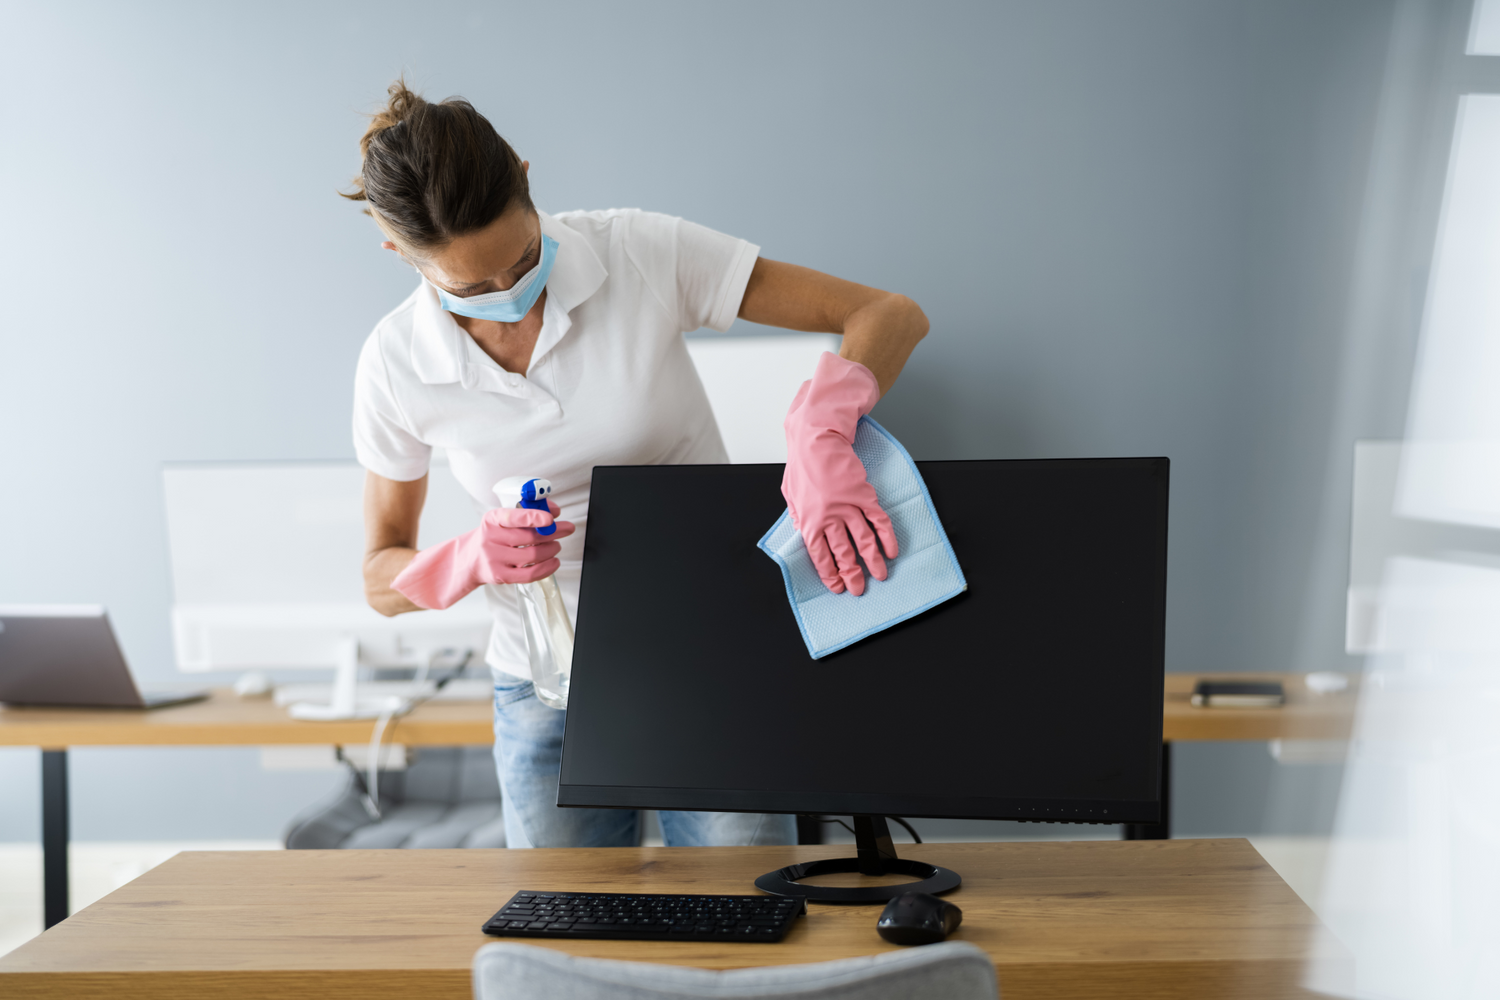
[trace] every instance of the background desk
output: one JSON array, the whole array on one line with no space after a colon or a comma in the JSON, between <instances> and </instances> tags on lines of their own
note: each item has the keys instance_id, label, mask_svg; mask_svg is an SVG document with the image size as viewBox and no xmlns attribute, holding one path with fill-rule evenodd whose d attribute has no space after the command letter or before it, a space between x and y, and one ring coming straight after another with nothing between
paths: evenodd
<instances>
[{"instance_id":1,"label":"background desk","mask_svg":"<svg viewBox=\"0 0 1500 1000\"><path fill-rule=\"evenodd\" d=\"M42 747L44 883L44 926L51 927L68 915L67 843L68 839L67 748L71 746L338 744L368 743L373 729L372 721L298 722L267 699L240 699L228 690L218 690L205 702L148 711L73 709L0 708L0 744ZM1302 674L1260 674L1256 679L1280 679L1286 687L1289 704L1279 709L1197 709L1188 702L1196 680L1248 676L1221 674L1170 674L1166 677L1163 737L1163 823L1127 826L1127 839L1167 839L1170 835L1170 790L1171 742L1178 740L1261 740L1293 738L1346 739L1352 724L1355 688L1338 695L1316 695L1307 690ZM493 738L490 702L427 702L393 724L385 738L411 746L490 744Z\"/></svg>"},{"instance_id":2,"label":"background desk","mask_svg":"<svg viewBox=\"0 0 1500 1000\"><path fill-rule=\"evenodd\" d=\"M1200 740L1209 741L1293 739L1347 739L1351 733L1358 688L1359 675L1347 675L1351 685L1344 691L1334 694L1316 694L1307 688L1305 674L1206 673L1202 674L1167 674L1165 682L1163 742ZM1287 704L1276 709L1257 709L1195 708L1190 700L1194 685L1201 680L1232 680L1281 681L1286 692Z\"/></svg>"},{"instance_id":3,"label":"background desk","mask_svg":"<svg viewBox=\"0 0 1500 1000\"><path fill-rule=\"evenodd\" d=\"M1164 698L1162 770L1162 822L1155 824L1128 824L1122 828L1126 839L1168 839L1171 834L1171 776L1172 744L1177 741L1217 741L1290 739L1347 740L1352 730L1358 690L1358 675L1347 675L1351 685L1343 692L1320 695L1309 690L1303 674L1166 674ZM1198 681L1231 679L1280 680L1288 701L1277 709L1196 708L1191 704L1191 692Z\"/></svg>"},{"instance_id":4,"label":"background desk","mask_svg":"<svg viewBox=\"0 0 1500 1000\"><path fill-rule=\"evenodd\" d=\"M487 941L479 926L518 889L746 893L755 875L787 864L841 854L836 846L811 847L251 852L182 853L0 959L0 994L10 998L360 997L469 997L472 953ZM1159 842L1068 842L923 845L902 850L961 872L965 884L948 897L965 910L955 937L983 947L997 964L1004 999L1089 997L1211 998L1300 996L1305 965L1316 959L1337 974L1349 960L1322 932L1314 915L1244 839ZM815 906L781 944L583 941L545 943L574 954L720 968L814 962L893 950L874 933L879 907Z\"/></svg>"}]
</instances>

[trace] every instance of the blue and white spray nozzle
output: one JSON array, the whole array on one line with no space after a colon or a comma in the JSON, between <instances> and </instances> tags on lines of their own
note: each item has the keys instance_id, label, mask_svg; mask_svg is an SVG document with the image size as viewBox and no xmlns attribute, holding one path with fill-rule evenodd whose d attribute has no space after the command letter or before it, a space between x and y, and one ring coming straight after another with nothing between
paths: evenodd
<instances>
[{"instance_id":1,"label":"blue and white spray nozzle","mask_svg":"<svg viewBox=\"0 0 1500 1000\"><path fill-rule=\"evenodd\" d=\"M524 476L507 478L494 485L493 490L503 506L510 508L518 507L543 511L550 511L547 499L553 492L552 484L548 480ZM554 534L557 527L553 524L534 529L541 535L546 536Z\"/></svg>"}]
</instances>

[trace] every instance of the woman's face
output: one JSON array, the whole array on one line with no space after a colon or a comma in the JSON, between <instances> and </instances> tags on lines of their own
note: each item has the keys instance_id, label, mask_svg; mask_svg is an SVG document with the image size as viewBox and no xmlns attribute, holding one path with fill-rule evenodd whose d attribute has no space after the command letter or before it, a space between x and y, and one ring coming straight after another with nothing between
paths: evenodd
<instances>
[{"instance_id":1,"label":"woman's face","mask_svg":"<svg viewBox=\"0 0 1500 1000\"><path fill-rule=\"evenodd\" d=\"M448 246L432 254L418 266L418 270L434 285L457 297L466 297L510 289L516 282L537 265L541 252L541 236L538 216L532 209L516 207L507 211L483 229L454 239Z\"/></svg>"}]
</instances>

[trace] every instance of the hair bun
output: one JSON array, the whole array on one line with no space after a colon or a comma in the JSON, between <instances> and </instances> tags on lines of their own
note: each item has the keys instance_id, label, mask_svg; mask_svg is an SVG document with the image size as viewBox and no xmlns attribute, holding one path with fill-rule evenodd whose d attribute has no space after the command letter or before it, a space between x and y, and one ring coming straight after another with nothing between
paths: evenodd
<instances>
[{"instance_id":1,"label":"hair bun","mask_svg":"<svg viewBox=\"0 0 1500 1000\"><path fill-rule=\"evenodd\" d=\"M526 176L521 160L483 115L459 96L434 104L408 88L402 77L388 87L386 105L373 114L360 143L362 166L351 192L340 192L346 199L369 202L369 211L392 242L410 258L417 258L448 243L457 236L484 228L513 204L532 208Z\"/></svg>"},{"instance_id":2,"label":"hair bun","mask_svg":"<svg viewBox=\"0 0 1500 1000\"><path fill-rule=\"evenodd\" d=\"M409 119L429 102L407 87L402 77L388 87L388 100L386 105L372 116L371 123L360 143L362 155L366 155L371 141L380 133Z\"/></svg>"}]
</instances>

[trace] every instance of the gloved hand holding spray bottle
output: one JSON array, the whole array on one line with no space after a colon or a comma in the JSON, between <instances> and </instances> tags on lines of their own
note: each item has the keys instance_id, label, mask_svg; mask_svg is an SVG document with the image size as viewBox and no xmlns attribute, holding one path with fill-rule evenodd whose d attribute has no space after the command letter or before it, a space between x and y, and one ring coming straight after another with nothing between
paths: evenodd
<instances>
[{"instance_id":1,"label":"gloved hand holding spray bottle","mask_svg":"<svg viewBox=\"0 0 1500 1000\"><path fill-rule=\"evenodd\" d=\"M514 584L518 593L532 679L538 699L544 704L556 709L565 709L567 704L574 642L574 630L554 574L532 582L519 582ZM503 508L517 508L547 511L552 487L548 480L526 477L510 477L496 484L493 489ZM556 531L555 524L535 528L538 535L549 536Z\"/></svg>"},{"instance_id":2,"label":"gloved hand holding spray bottle","mask_svg":"<svg viewBox=\"0 0 1500 1000\"><path fill-rule=\"evenodd\" d=\"M512 477L493 487L503 506L487 511L477 529L422 550L390 584L420 608L446 609L483 584L515 585L519 594L531 673L539 700L552 708L566 708L573 646L573 630L554 574L560 566L558 540L574 533L570 522L553 520L554 512L546 497L553 491L549 482L531 477Z\"/></svg>"}]
</instances>

